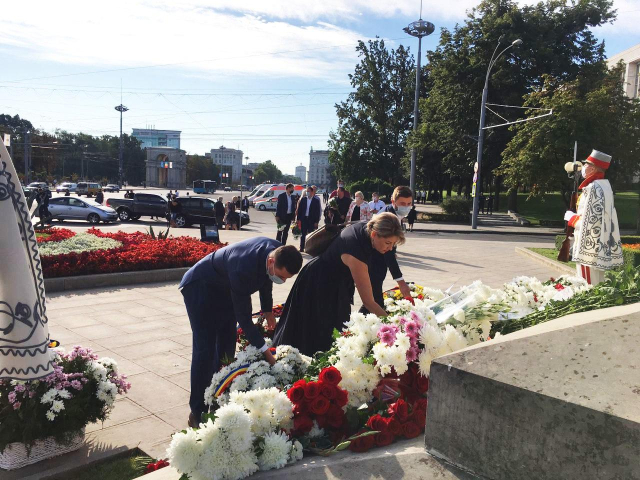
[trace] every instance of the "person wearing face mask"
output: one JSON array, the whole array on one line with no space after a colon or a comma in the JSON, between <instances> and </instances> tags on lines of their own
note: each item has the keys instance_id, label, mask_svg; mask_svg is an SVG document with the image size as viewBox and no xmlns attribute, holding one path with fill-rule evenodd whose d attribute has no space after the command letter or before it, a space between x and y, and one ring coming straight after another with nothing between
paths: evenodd
<instances>
[{"instance_id":1,"label":"person wearing face mask","mask_svg":"<svg viewBox=\"0 0 640 480\"><path fill-rule=\"evenodd\" d=\"M347 213L346 221L349 222L362 221L366 222L370 220L372 216L369 206L368 202L364 202L364 197L363 192L359 191L355 193L355 200L351 204Z\"/></svg>"},{"instance_id":2,"label":"person wearing face mask","mask_svg":"<svg viewBox=\"0 0 640 480\"><path fill-rule=\"evenodd\" d=\"M299 224L301 232L300 247L300 252L304 252L306 238L307 234L315 231L318 227L322 211L320 199L316 196L317 186L311 186L307 189L306 196L302 197L299 203L297 213L297 221Z\"/></svg>"},{"instance_id":3,"label":"person wearing face mask","mask_svg":"<svg viewBox=\"0 0 640 480\"><path fill-rule=\"evenodd\" d=\"M595 285L605 280L605 272L623 264L623 255L616 209L614 207L614 198L610 183L605 178L605 173L611 162L611 156L594 149L580 172L584 180L578 188L582 191L577 203L577 212L567 211L564 218L574 229L573 260L576 264L577 276L584 278L590 285Z\"/></svg>"},{"instance_id":4,"label":"person wearing face mask","mask_svg":"<svg viewBox=\"0 0 640 480\"><path fill-rule=\"evenodd\" d=\"M337 184L337 188L330 193L329 198L330 199L338 196L338 191L339 193L340 188L345 189L345 194L347 198L350 198L350 194L347 190L346 192L345 182L342 180L338 180Z\"/></svg>"},{"instance_id":5,"label":"person wearing face mask","mask_svg":"<svg viewBox=\"0 0 640 480\"><path fill-rule=\"evenodd\" d=\"M404 241L404 237L398 216L388 213L376 216L368 222L359 222L344 228L321 255L311 260L300 272L289 294L275 332L273 345L290 345L299 349L301 353L311 356L318 351L326 351L331 347L333 330L340 330L349 318L356 288L363 303L369 311L380 316L387 316L386 312L374 299L369 277L368 264L373 253L377 252L381 255L392 250L395 245Z\"/></svg>"},{"instance_id":6,"label":"person wearing face mask","mask_svg":"<svg viewBox=\"0 0 640 480\"><path fill-rule=\"evenodd\" d=\"M277 233L276 240L281 242L283 245L287 243L288 234L295 210L296 206L296 201L292 195L294 191L294 185L290 183L286 185L285 191L279 195L276 210L276 223L280 226Z\"/></svg>"},{"instance_id":7,"label":"person wearing face mask","mask_svg":"<svg viewBox=\"0 0 640 480\"><path fill-rule=\"evenodd\" d=\"M276 322L273 312L272 283L281 284L298 273L302 265L302 256L294 246L283 246L275 240L264 237L257 237L225 247L206 256L186 272L179 286L183 296L193 335L193 347L191 367L191 385L189 426L197 426L205 410L204 393L214 373L219 371L221 359L225 357L231 358L235 356L237 324L242 328L251 345L263 352L266 361L273 365L275 360L264 341L263 337L252 321L252 308L251 295L259 291L261 308L265 315L268 329L274 330Z\"/></svg>"},{"instance_id":8,"label":"person wearing face mask","mask_svg":"<svg viewBox=\"0 0 640 480\"><path fill-rule=\"evenodd\" d=\"M386 206L386 204L381 200L379 198L378 192L373 192L372 196L372 200L369 204L369 208L372 214L376 214L382 212Z\"/></svg>"},{"instance_id":9,"label":"person wearing face mask","mask_svg":"<svg viewBox=\"0 0 640 480\"><path fill-rule=\"evenodd\" d=\"M404 297L411 298L411 292L408 285L404 279L396 258L396 250L395 248L383 255L376 252L372 255L369 267L370 279L375 300L378 305L384 306L383 289L383 284L387 274L388 269ZM411 189L406 186L397 186L391 196L391 204L384 207L382 213L391 213L397 216L400 221L410 213L413 202L413 194ZM365 313L369 311L364 304L361 312Z\"/></svg>"}]
</instances>

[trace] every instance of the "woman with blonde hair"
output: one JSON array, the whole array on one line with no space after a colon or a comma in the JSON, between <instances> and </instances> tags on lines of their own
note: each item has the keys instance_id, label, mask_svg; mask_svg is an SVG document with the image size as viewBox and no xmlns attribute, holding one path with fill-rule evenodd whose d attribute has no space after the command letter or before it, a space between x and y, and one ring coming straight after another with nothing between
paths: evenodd
<instances>
[{"instance_id":1,"label":"woman with blonde hair","mask_svg":"<svg viewBox=\"0 0 640 480\"><path fill-rule=\"evenodd\" d=\"M310 261L300 272L289 294L275 333L274 345L291 345L299 349L304 355L312 355L318 351L325 351L330 348L334 328L340 330L349 318L356 288L364 305L371 312L377 315L386 316L385 310L375 302L369 275L368 266L370 259L374 252L382 254L392 250L396 244L404 243L404 234L397 216L390 213L376 215L370 222L358 222L343 229L340 235L334 239L325 252Z\"/></svg>"},{"instance_id":2,"label":"woman with blonde hair","mask_svg":"<svg viewBox=\"0 0 640 480\"><path fill-rule=\"evenodd\" d=\"M351 204L348 211L346 219L348 222L352 222L359 221L368 222L373 215L369 206L369 203L364 201L364 194L360 191L355 192L355 199Z\"/></svg>"}]
</instances>

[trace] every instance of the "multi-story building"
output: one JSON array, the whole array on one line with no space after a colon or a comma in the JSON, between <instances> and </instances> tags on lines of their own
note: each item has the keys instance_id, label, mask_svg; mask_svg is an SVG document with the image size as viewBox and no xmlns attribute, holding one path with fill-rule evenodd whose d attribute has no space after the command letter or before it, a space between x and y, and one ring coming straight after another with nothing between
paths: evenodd
<instances>
[{"instance_id":1,"label":"multi-story building","mask_svg":"<svg viewBox=\"0 0 640 480\"><path fill-rule=\"evenodd\" d=\"M221 172L223 175L221 183L242 183L242 173L243 151L222 146L217 149L212 149L210 153L213 163L221 167ZM224 174L230 175L225 178Z\"/></svg>"},{"instance_id":2,"label":"multi-story building","mask_svg":"<svg viewBox=\"0 0 640 480\"><path fill-rule=\"evenodd\" d=\"M177 149L180 149L180 137L181 131L166 130L144 129L133 128L132 136L139 140L141 143L142 148L161 147L169 147Z\"/></svg>"},{"instance_id":3,"label":"multi-story building","mask_svg":"<svg viewBox=\"0 0 640 480\"><path fill-rule=\"evenodd\" d=\"M295 177L297 177L303 182L301 183L306 183L307 177L307 173L306 168L305 166L301 164L301 165L295 167Z\"/></svg>"},{"instance_id":4,"label":"multi-story building","mask_svg":"<svg viewBox=\"0 0 640 480\"><path fill-rule=\"evenodd\" d=\"M307 184L315 185L322 189L325 189L329 187L330 176L328 171L329 167L329 162L328 158L329 154L329 150L318 150L314 151L312 147L309 154L310 157Z\"/></svg>"},{"instance_id":5,"label":"multi-story building","mask_svg":"<svg viewBox=\"0 0 640 480\"><path fill-rule=\"evenodd\" d=\"M633 98L640 98L640 43L614 56L607 60L609 68L614 67L621 59L626 65L624 76L624 89L628 97Z\"/></svg>"}]
</instances>

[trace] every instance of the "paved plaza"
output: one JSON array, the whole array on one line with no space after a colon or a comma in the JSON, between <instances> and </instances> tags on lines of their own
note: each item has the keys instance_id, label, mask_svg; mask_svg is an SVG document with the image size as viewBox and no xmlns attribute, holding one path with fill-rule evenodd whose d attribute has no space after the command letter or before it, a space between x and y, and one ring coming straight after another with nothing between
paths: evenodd
<instances>
[{"instance_id":1,"label":"paved plaza","mask_svg":"<svg viewBox=\"0 0 640 480\"><path fill-rule=\"evenodd\" d=\"M51 337L68 348L76 344L91 347L102 356L111 357L118 361L121 371L129 375L132 387L127 395L119 399L111 417L103 424L90 425L87 429L89 449L106 450L138 446L151 456L162 457L173 433L185 427L188 414L189 376L191 349L191 332L183 301L176 282L77 291L73 293L56 293L49 295L47 305ZM405 279L422 285L446 289L453 285L452 291L477 279L496 287L518 275L532 275L544 280L558 273L529 258L516 254L515 247L551 246L552 237L417 233L407 234L407 243L399 248L398 257ZM274 285L274 303L283 303L293 282L289 281L281 286ZM228 242L255 235L255 232L229 232ZM257 294L253 301L255 311L260 307ZM385 289L395 285L388 276ZM356 293L355 307L359 307L360 300Z\"/></svg>"}]
</instances>

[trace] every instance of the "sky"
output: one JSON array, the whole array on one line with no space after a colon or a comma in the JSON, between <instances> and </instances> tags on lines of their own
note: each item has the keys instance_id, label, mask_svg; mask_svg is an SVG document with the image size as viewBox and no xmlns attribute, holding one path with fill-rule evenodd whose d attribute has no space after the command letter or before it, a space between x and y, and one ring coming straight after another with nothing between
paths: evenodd
<instances>
[{"instance_id":1,"label":"sky","mask_svg":"<svg viewBox=\"0 0 640 480\"><path fill-rule=\"evenodd\" d=\"M0 26L0 54L4 63L0 75L0 114L19 115L45 131L63 130L99 135L118 135L120 114L113 109L122 102L129 110L123 116L123 131L130 134L132 127L181 130L181 148L190 154L202 154L220 146L242 149L249 162L273 161L285 173L293 174L296 165L308 165L310 149L326 150L329 132L337 127L335 104L346 99L351 89L348 77L358 60L355 48L357 41L380 37L392 48L402 44L417 52L417 41L401 30L420 15L420 0L325 0L316 3L305 0L112 0L104 2L66 0L52 1L24 0L3 5ZM594 30L597 37L604 40L608 57L640 43L640 0L614 0L619 20ZM479 2L475 0L424 1L422 18L435 24L436 32L423 40L423 51L437 47L440 27L450 28L465 21L467 11ZM518 0L523 5L534 0Z\"/></svg>"}]
</instances>

